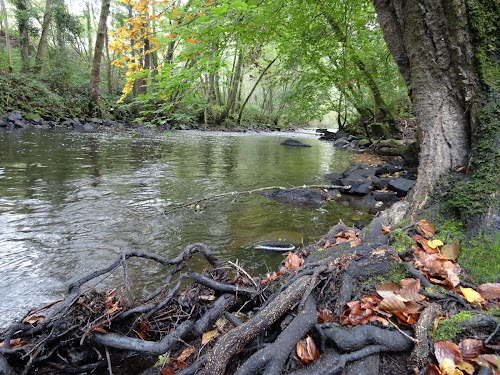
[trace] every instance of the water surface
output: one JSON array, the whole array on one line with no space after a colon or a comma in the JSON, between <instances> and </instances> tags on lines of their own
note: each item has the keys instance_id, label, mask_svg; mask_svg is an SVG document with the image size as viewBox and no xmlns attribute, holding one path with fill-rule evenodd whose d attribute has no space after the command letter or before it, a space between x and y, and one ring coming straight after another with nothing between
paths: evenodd
<instances>
[{"instance_id":1,"label":"water surface","mask_svg":"<svg viewBox=\"0 0 500 375\"><path fill-rule=\"evenodd\" d=\"M256 194L209 201L201 205L200 210L184 209L165 215L161 213L170 205L197 199L228 191L242 191L273 185L283 186L326 183L322 176L327 172L343 171L350 163L348 154L334 149L330 144L319 141L314 134L177 132L168 137L157 134L145 134L134 137L127 133L81 133L42 131L0 132L0 327L21 316L30 308L39 307L63 296L70 281L78 276L106 265L126 249L141 249L168 257L174 256L187 245L194 242L204 242L223 260L240 261L248 272L255 274L272 269L283 259L282 255L253 250L251 245L258 241L284 239L298 245L315 240L341 219L348 224L359 219L368 222L369 216L343 204L330 202L317 209L283 204ZM129 271L136 290L145 292L154 290L166 272L154 264L134 259ZM288 137L293 137L314 146L310 148L289 148L278 145ZM118 272L98 286L107 289L122 280L122 274ZM200 256L189 265L200 271L206 264Z\"/></svg>"}]
</instances>

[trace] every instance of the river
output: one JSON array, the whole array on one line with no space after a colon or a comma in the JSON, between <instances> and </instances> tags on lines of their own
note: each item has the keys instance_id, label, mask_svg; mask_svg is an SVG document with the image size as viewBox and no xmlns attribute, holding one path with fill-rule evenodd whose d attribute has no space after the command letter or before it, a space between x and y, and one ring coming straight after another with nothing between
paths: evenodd
<instances>
[{"instance_id":1,"label":"river","mask_svg":"<svg viewBox=\"0 0 500 375\"><path fill-rule=\"evenodd\" d=\"M369 215L342 203L328 202L320 208L310 208L283 204L257 194L207 201L198 210L187 208L164 215L163 210L176 203L185 202L227 191L242 191L267 186L281 186L329 183L322 177L325 173L342 171L351 164L349 153L336 150L329 143L320 141L311 133L236 133L179 131L167 136L156 133L139 134L119 133L85 133L33 130L17 132L0 131L0 327L24 315L27 311L63 297L69 282L78 276L106 265L126 249L141 249L168 257L174 256L189 243L202 242L207 243L219 259L238 261L253 275L275 269L284 256L253 249L251 245L259 241L284 239L297 245L315 240L341 219L349 225L356 220L369 221ZM136 292L143 293L154 290L166 272L155 264L133 259L129 271ZM119 272L99 282L97 288L108 289L120 283L123 276ZM310 144L312 148L287 148L279 144L289 136ZM190 264L192 269L201 270L206 262L197 256Z\"/></svg>"}]
</instances>

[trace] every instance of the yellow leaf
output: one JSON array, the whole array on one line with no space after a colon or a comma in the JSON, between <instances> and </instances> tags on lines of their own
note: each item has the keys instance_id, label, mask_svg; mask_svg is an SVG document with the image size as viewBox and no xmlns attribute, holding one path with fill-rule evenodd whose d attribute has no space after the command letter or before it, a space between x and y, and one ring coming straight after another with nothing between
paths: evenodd
<instances>
[{"instance_id":1,"label":"yellow leaf","mask_svg":"<svg viewBox=\"0 0 500 375\"><path fill-rule=\"evenodd\" d=\"M202 335L202 340L201 344L204 345L210 341L211 340L219 336L220 334L221 333L217 330L214 330L207 332Z\"/></svg>"},{"instance_id":2,"label":"yellow leaf","mask_svg":"<svg viewBox=\"0 0 500 375\"><path fill-rule=\"evenodd\" d=\"M484 301L480 294L473 289L471 288L466 288L460 287L461 291L464 296L464 297L469 303L480 302Z\"/></svg>"},{"instance_id":3,"label":"yellow leaf","mask_svg":"<svg viewBox=\"0 0 500 375\"><path fill-rule=\"evenodd\" d=\"M443 375L455 375L455 364L452 359L448 358L444 358L439 364L439 367Z\"/></svg>"},{"instance_id":4,"label":"yellow leaf","mask_svg":"<svg viewBox=\"0 0 500 375\"><path fill-rule=\"evenodd\" d=\"M462 370L471 375L474 373L474 367L472 364L465 362L460 362L456 364L456 367L461 370Z\"/></svg>"},{"instance_id":5,"label":"yellow leaf","mask_svg":"<svg viewBox=\"0 0 500 375\"><path fill-rule=\"evenodd\" d=\"M446 258L450 259L455 260L458 258L459 252L459 244L458 240L454 240L452 244L447 244L443 246L440 250L441 255L442 255Z\"/></svg>"},{"instance_id":6,"label":"yellow leaf","mask_svg":"<svg viewBox=\"0 0 500 375\"><path fill-rule=\"evenodd\" d=\"M443 242L440 240L430 240L426 242L428 243L427 244L430 248L435 249L440 246L443 246Z\"/></svg>"}]
</instances>

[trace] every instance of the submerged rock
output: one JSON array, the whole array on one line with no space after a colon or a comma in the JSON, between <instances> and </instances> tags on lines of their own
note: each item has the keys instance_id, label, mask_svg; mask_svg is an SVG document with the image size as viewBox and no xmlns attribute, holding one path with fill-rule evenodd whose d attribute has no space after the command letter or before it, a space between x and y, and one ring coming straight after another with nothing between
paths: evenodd
<instances>
[{"instance_id":1,"label":"submerged rock","mask_svg":"<svg viewBox=\"0 0 500 375\"><path fill-rule=\"evenodd\" d=\"M287 139L281 143L281 145L293 147L311 147L310 145L306 144L294 139Z\"/></svg>"},{"instance_id":2,"label":"submerged rock","mask_svg":"<svg viewBox=\"0 0 500 375\"><path fill-rule=\"evenodd\" d=\"M272 198L277 200L283 203L289 203L308 206L317 207L321 206L324 202L325 199L322 194L318 191L307 189L283 189L272 192L268 192L262 193L262 196Z\"/></svg>"}]
</instances>

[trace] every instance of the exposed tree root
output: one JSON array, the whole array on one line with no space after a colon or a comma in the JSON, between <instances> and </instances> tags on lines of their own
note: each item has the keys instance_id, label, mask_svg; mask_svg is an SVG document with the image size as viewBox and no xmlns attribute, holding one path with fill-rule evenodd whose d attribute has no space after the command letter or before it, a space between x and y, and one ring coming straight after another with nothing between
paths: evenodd
<instances>
[{"instance_id":1,"label":"exposed tree root","mask_svg":"<svg viewBox=\"0 0 500 375\"><path fill-rule=\"evenodd\" d=\"M411 359L418 368L422 368L429 358L431 349L429 329L439 309L448 306L464 309L465 300L450 293L419 291L433 301L423 312L413 330L393 322L382 328L373 323L350 329L337 323L346 310L346 303L359 298L366 278L389 273L394 263L401 263L398 254L384 244L383 240L352 245L348 242L334 244L341 232L352 231L351 235L366 239L373 235L367 231L362 233L339 223L316 243L299 250L295 253L307 258L300 267L283 267L278 275L271 278L253 277L235 262L229 267L222 267L206 245L199 243L187 246L176 258L169 259L137 250L125 252L107 267L80 277L70 285L67 297L27 315L23 322L13 324L0 334L0 374L12 375L21 374L84 373L103 367L111 374L114 366L132 353L139 354L144 361L144 375L158 375L163 367L168 367L163 373L179 375L203 374L208 375L293 374L300 375L376 373L380 359L397 352L412 353ZM82 293L82 286L89 281L108 275L122 267L127 280L127 261L130 257L158 263L168 269L165 283L141 300L130 295L130 286L127 281L124 288L115 293L93 291ZM495 342L499 325L497 317L480 315L461 323L464 329L482 330L489 341ZM295 350L297 343L309 335L319 348L321 356L310 364L302 363ZM211 267L202 274L190 271L182 272L195 252L201 252ZM412 276L420 280L423 286L432 286L418 270L407 264ZM318 314L329 310L334 319L321 323ZM170 358L156 367L151 367L159 355Z\"/></svg>"}]
</instances>

